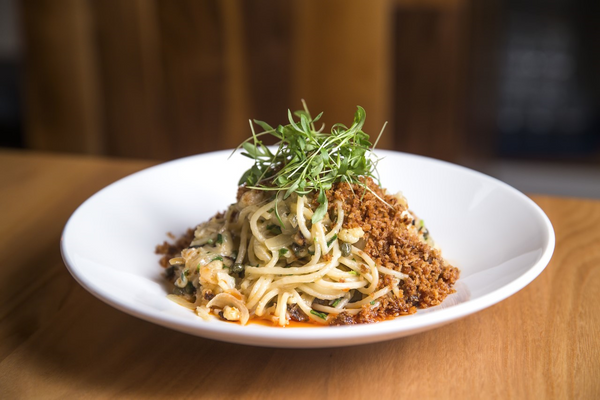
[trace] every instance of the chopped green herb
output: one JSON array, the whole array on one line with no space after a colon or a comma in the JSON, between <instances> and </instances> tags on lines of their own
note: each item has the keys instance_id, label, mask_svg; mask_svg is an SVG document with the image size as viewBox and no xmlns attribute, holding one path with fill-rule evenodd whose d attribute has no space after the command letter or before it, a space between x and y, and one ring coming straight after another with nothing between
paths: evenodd
<instances>
[{"instance_id":1,"label":"chopped green herb","mask_svg":"<svg viewBox=\"0 0 600 400\"><path fill-rule=\"evenodd\" d=\"M218 257L214 257L211 261L211 262L214 261L218 260L219 261L223 261L223 257L221 256L216 256Z\"/></svg>"},{"instance_id":2,"label":"chopped green herb","mask_svg":"<svg viewBox=\"0 0 600 400\"><path fill-rule=\"evenodd\" d=\"M352 270L348 272L349 274L357 276L360 274L356 271Z\"/></svg>"},{"instance_id":3,"label":"chopped green herb","mask_svg":"<svg viewBox=\"0 0 600 400\"><path fill-rule=\"evenodd\" d=\"M328 202L325 193L335 182L345 182L358 184L369 190L358 178L362 176L376 178L375 173L376 162L371 161L370 154L377 143L379 136L374 145L369 140L369 136L362 130L366 117L366 111L358 105L353 122L349 128L340 123L333 125L329 134L315 129L315 123L321 118L322 113L313 119L303 101L304 110L294 113L299 120L295 121L291 111L288 111L289 124L275 128L264 122L255 120L254 123L262 128L262 132L256 133L251 123L252 136L241 144L238 148L244 148L241 154L254 160L254 165L240 177L239 185L246 184L248 188L267 191L276 191L276 194L283 193L284 200L294 192L301 196L311 193L318 193L317 199L319 204L312 217L313 224L320 221L327 212ZM258 139L266 134L279 139L277 151L273 152Z\"/></svg>"},{"instance_id":4,"label":"chopped green herb","mask_svg":"<svg viewBox=\"0 0 600 400\"><path fill-rule=\"evenodd\" d=\"M214 241L211 237L209 240L208 238L207 244L211 244L211 246L214 242Z\"/></svg>"},{"instance_id":5,"label":"chopped green herb","mask_svg":"<svg viewBox=\"0 0 600 400\"><path fill-rule=\"evenodd\" d=\"M375 305L376 301L375 303L375 300L374 300L370 302L370 305Z\"/></svg>"},{"instance_id":6,"label":"chopped green herb","mask_svg":"<svg viewBox=\"0 0 600 400\"><path fill-rule=\"evenodd\" d=\"M216 244L222 244L224 240L223 236L222 234L218 234L217 237Z\"/></svg>"},{"instance_id":7,"label":"chopped green herb","mask_svg":"<svg viewBox=\"0 0 600 400\"><path fill-rule=\"evenodd\" d=\"M339 298L335 300L331 305L332 307L336 307L341 301L341 298Z\"/></svg>"},{"instance_id":8,"label":"chopped green herb","mask_svg":"<svg viewBox=\"0 0 600 400\"><path fill-rule=\"evenodd\" d=\"M316 316L325 320L327 319L327 314L323 313L313 310L311 310L310 313Z\"/></svg>"},{"instance_id":9,"label":"chopped green herb","mask_svg":"<svg viewBox=\"0 0 600 400\"><path fill-rule=\"evenodd\" d=\"M279 254L280 256L284 256L288 253L288 249L286 248L280 248L279 250Z\"/></svg>"},{"instance_id":10,"label":"chopped green herb","mask_svg":"<svg viewBox=\"0 0 600 400\"><path fill-rule=\"evenodd\" d=\"M327 242L327 247L331 246L331 245L337 238L337 234L333 234L335 235Z\"/></svg>"}]
</instances>

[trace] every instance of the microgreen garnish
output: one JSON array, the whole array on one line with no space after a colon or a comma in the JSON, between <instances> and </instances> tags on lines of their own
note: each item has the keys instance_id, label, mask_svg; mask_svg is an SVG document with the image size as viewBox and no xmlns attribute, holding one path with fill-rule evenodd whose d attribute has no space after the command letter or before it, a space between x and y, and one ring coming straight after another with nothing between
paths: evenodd
<instances>
[{"instance_id":1,"label":"microgreen garnish","mask_svg":"<svg viewBox=\"0 0 600 400\"><path fill-rule=\"evenodd\" d=\"M378 180L375 175L376 162L371 161L370 155L374 147L369 140L369 135L362 131L366 116L366 111L358 105L352 125L348 127L339 123L333 125L329 134L315 129L315 123L321 118L322 112L313 119L303 101L304 109L294 113L299 120L295 121L291 111L288 111L289 124L275 128L262 121L254 120L255 124L262 128L262 132L256 133L251 122L252 136L240 145L243 149L243 155L254 160L254 165L242 175L239 184L246 184L248 188L283 193L284 200L294 192L301 196L316 192L319 205L312 216L312 223L319 222L327 212L328 202L325 192L336 182L344 182L357 184L368 190L367 186L358 177L370 177ZM258 139L264 135L270 135L279 139L278 147L274 153Z\"/></svg>"}]
</instances>

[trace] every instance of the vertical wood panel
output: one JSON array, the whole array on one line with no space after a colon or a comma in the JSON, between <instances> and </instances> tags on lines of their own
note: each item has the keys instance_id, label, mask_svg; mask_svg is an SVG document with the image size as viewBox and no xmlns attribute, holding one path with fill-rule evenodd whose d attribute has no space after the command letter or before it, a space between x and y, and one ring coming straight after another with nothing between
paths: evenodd
<instances>
[{"instance_id":1,"label":"vertical wood panel","mask_svg":"<svg viewBox=\"0 0 600 400\"><path fill-rule=\"evenodd\" d=\"M378 0L370 2L351 0L273 2L265 0L131 0L92 2L85 0L23 1L27 54L28 131L30 147L49 150L76 151L123 156L167 159L235 146L249 134L248 118L263 119L274 125L286 122L286 110L301 108L300 99L304 98L313 112L325 111L324 121L350 123L357 104L366 108L368 116L365 128L374 140L385 121L391 122L379 145L453 160L462 149L461 83L463 0ZM403 10L395 18L394 10L399 7Z\"/></svg>"},{"instance_id":2,"label":"vertical wood panel","mask_svg":"<svg viewBox=\"0 0 600 400\"><path fill-rule=\"evenodd\" d=\"M423 9L417 10L401 8L397 13L396 26L396 52L395 113L397 130L396 137L396 148L405 151L453 161L461 154L463 146L464 112L463 69L461 54L464 50L462 43L461 16L461 8L450 9L443 12L433 9Z\"/></svg>"},{"instance_id":3,"label":"vertical wood panel","mask_svg":"<svg viewBox=\"0 0 600 400\"><path fill-rule=\"evenodd\" d=\"M220 26L223 22L217 1L202 1L184 0L180 1L158 0L159 18L164 61L166 88L166 110L169 120L168 131L174 154L182 156L224 148L226 141L223 136L226 111L223 107L225 100L225 64Z\"/></svg>"},{"instance_id":4,"label":"vertical wood panel","mask_svg":"<svg viewBox=\"0 0 600 400\"><path fill-rule=\"evenodd\" d=\"M77 0L45 0L31 1L27 0L20 3L24 38L25 84L25 138L28 146L39 149L99 154L104 151L101 104L101 95L97 80L96 57L93 39L93 23L88 3Z\"/></svg>"},{"instance_id":5,"label":"vertical wood panel","mask_svg":"<svg viewBox=\"0 0 600 400\"><path fill-rule=\"evenodd\" d=\"M325 111L323 119L329 127L332 123L342 122L349 125L357 105L363 106L367 112L365 131L375 139L385 121L390 119L390 87L391 81L390 58L390 46L392 21L389 1L381 0L368 2L343 0L324 1L314 0L301 0L294 3L294 29L292 65L292 97L299 107L299 98L304 98L314 113ZM393 141L390 128L379 143L380 148L391 148Z\"/></svg>"},{"instance_id":6,"label":"vertical wood panel","mask_svg":"<svg viewBox=\"0 0 600 400\"><path fill-rule=\"evenodd\" d=\"M165 99L158 27L158 17L155 1L133 0L107 0L99 2L92 2L94 14L96 19L99 62L105 99L104 108L105 112L107 151L110 155L164 159L172 157L171 145L166 127Z\"/></svg>"},{"instance_id":7,"label":"vertical wood panel","mask_svg":"<svg viewBox=\"0 0 600 400\"><path fill-rule=\"evenodd\" d=\"M244 24L241 0L220 0L219 5L223 20L222 28L225 75L225 99L222 107L227 111L223 127L224 131L222 136L225 140L221 141L220 145L224 148L234 148L249 135L248 119L250 115L248 100L248 85L249 73L247 67L247 48L244 38Z\"/></svg>"},{"instance_id":8,"label":"vertical wood panel","mask_svg":"<svg viewBox=\"0 0 600 400\"><path fill-rule=\"evenodd\" d=\"M291 56L294 51L291 44L292 26L292 4L288 2L274 2L266 0L251 0L243 2L244 28L244 34L247 53L248 86L249 92L248 96L251 118L266 121L272 125L285 124L287 120L287 110L299 107L300 99L291 97Z\"/></svg>"}]
</instances>

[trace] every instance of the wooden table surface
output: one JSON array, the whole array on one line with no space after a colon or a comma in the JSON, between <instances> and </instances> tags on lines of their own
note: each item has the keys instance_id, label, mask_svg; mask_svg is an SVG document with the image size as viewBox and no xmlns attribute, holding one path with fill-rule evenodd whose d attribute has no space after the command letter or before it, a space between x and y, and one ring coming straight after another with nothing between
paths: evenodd
<instances>
[{"instance_id":1,"label":"wooden table surface","mask_svg":"<svg viewBox=\"0 0 600 400\"><path fill-rule=\"evenodd\" d=\"M578 398L587 399L600 397L600 201L532 196L552 220L556 234L556 249L550 264L534 282L507 300L442 328L387 342L343 348L298 350L263 348L223 343L179 333L138 319L105 305L78 285L64 266L59 249L60 234L71 213L90 195L115 180L152 164L140 161L93 158L0 150L0 399L27 398L253 398L363 399L412 398L460 399L467 398Z\"/></svg>"}]
</instances>

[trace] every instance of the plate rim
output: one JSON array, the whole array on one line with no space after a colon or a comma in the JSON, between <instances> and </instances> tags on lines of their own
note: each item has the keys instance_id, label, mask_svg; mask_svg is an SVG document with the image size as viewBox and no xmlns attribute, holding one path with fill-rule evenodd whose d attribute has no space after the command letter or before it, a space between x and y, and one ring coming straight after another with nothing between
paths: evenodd
<instances>
[{"instance_id":1,"label":"plate rim","mask_svg":"<svg viewBox=\"0 0 600 400\"><path fill-rule=\"evenodd\" d=\"M229 149L188 156L165 162L142 169L117 180L94 193L76 208L67 221L61 233L60 248L62 258L69 272L82 287L101 301L125 313L155 324L182 332L210 339L256 346L294 348L310 348L333 347L372 343L411 335L447 324L487 308L513 295L527 286L544 270L551 260L555 247L556 240L554 230L550 220L538 204L517 189L500 180L475 170L445 161L413 154L388 150L376 150L375 155L391 155L417 159L474 175L478 178L490 181L515 195L534 212L544 228L543 251L535 263L529 266L528 270L506 284L471 301L461 303L430 314L423 315L415 314L373 324L319 328L287 328L255 326L244 326L218 321L207 323L199 318L195 320L183 319L175 315L153 312L142 307L132 307L117 300L95 282L88 279L72 258L65 240L73 223L87 205L104 192L123 184L137 176L150 173L155 169L167 167L205 157L231 154L233 150Z\"/></svg>"}]
</instances>

